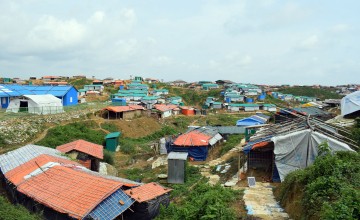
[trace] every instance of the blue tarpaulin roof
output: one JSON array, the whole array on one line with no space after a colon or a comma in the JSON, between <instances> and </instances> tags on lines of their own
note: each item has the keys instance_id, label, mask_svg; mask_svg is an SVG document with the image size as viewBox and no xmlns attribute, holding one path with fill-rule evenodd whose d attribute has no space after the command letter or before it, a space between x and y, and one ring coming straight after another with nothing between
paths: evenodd
<instances>
[{"instance_id":1,"label":"blue tarpaulin roof","mask_svg":"<svg viewBox=\"0 0 360 220\"><path fill-rule=\"evenodd\" d=\"M34 95L51 94L55 96L60 97L65 96L65 94L74 86L52 86L32 85L27 85L7 84L1 84L0 87L0 97L15 97L25 95Z\"/></svg>"},{"instance_id":2,"label":"blue tarpaulin roof","mask_svg":"<svg viewBox=\"0 0 360 220\"><path fill-rule=\"evenodd\" d=\"M130 207L135 201L135 200L131 198L127 195L120 189L119 189L104 200L88 215L93 219L111 220L114 219ZM120 201L124 202L123 203L122 205Z\"/></svg>"},{"instance_id":3,"label":"blue tarpaulin roof","mask_svg":"<svg viewBox=\"0 0 360 220\"><path fill-rule=\"evenodd\" d=\"M247 126L258 125L266 123L262 120L258 118L254 117L251 116L251 117L246 118L238 120L236 123L237 126Z\"/></svg>"},{"instance_id":4,"label":"blue tarpaulin roof","mask_svg":"<svg viewBox=\"0 0 360 220\"><path fill-rule=\"evenodd\" d=\"M270 140L272 136L268 136L264 138L260 138L254 141L248 142L243 149L244 153L247 154L251 151L253 146L258 143L265 142L263 141L268 141Z\"/></svg>"}]
</instances>

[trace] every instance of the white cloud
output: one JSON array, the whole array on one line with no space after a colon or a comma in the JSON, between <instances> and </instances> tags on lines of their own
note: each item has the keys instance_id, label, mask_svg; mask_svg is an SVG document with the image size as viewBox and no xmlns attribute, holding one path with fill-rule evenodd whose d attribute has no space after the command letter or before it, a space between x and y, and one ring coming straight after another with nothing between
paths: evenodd
<instances>
[{"instance_id":1,"label":"white cloud","mask_svg":"<svg viewBox=\"0 0 360 220\"><path fill-rule=\"evenodd\" d=\"M101 11L96 11L92 16L90 19L90 21L96 23L100 23L104 20L105 14L105 12Z\"/></svg>"},{"instance_id":2,"label":"white cloud","mask_svg":"<svg viewBox=\"0 0 360 220\"><path fill-rule=\"evenodd\" d=\"M344 24L336 24L338 25L334 25L333 28L332 26L330 30L333 32L338 33L340 32L344 32L348 31L350 27L348 26L350 25Z\"/></svg>"},{"instance_id":3,"label":"white cloud","mask_svg":"<svg viewBox=\"0 0 360 220\"><path fill-rule=\"evenodd\" d=\"M157 56L159 57L155 57L153 60L153 64L158 66L162 66L171 64L173 60L171 60L173 59L167 56Z\"/></svg>"},{"instance_id":4,"label":"white cloud","mask_svg":"<svg viewBox=\"0 0 360 220\"><path fill-rule=\"evenodd\" d=\"M245 56L241 58L239 64L243 66L248 65L252 62L252 57L249 55L245 55Z\"/></svg>"},{"instance_id":5,"label":"white cloud","mask_svg":"<svg viewBox=\"0 0 360 220\"><path fill-rule=\"evenodd\" d=\"M313 35L309 37L304 40L300 43L300 46L305 49L311 49L315 48L318 44L319 43L319 39L317 35Z\"/></svg>"},{"instance_id":6,"label":"white cloud","mask_svg":"<svg viewBox=\"0 0 360 220\"><path fill-rule=\"evenodd\" d=\"M46 49L50 50L59 49L66 47L75 45L79 43L83 40L85 34L86 28L85 26L79 23L76 19L64 20L60 20L52 16L42 16L38 22L30 31L27 37L29 45L33 48Z\"/></svg>"}]
</instances>

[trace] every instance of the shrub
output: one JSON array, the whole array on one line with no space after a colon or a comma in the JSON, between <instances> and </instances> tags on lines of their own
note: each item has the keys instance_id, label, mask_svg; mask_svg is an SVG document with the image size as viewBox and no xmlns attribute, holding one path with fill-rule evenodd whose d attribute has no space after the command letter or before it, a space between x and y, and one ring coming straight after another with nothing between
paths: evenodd
<instances>
[{"instance_id":1,"label":"shrub","mask_svg":"<svg viewBox=\"0 0 360 220\"><path fill-rule=\"evenodd\" d=\"M104 150L104 156L103 161L109 164L114 165L115 161L114 160L114 153L111 152L107 150Z\"/></svg>"},{"instance_id":2,"label":"shrub","mask_svg":"<svg viewBox=\"0 0 360 220\"><path fill-rule=\"evenodd\" d=\"M0 219L7 220L15 219L20 220L40 220L41 218L41 216L32 214L24 207L19 205L13 205L9 202L2 196L0 196Z\"/></svg>"}]
</instances>

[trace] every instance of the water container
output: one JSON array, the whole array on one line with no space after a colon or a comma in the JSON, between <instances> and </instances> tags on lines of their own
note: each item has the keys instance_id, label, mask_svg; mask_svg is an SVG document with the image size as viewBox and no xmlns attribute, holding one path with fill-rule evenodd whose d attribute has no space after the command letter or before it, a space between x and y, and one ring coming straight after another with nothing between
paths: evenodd
<instances>
[{"instance_id":1,"label":"water container","mask_svg":"<svg viewBox=\"0 0 360 220\"><path fill-rule=\"evenodd\" d=\"M229 97L227 97L225 101L227 102L225 103L231 103L231 98Z\"/></svg>"},{"instance_id":2,"label":"water container","mask_svg":"<svg viewBox=\"0 0 360 220\"><path fill-rule=\"evenodd\" d=\"M124 85L120 85L119 88L119 90L124 90Z\"/></svg>"}]
</instances>

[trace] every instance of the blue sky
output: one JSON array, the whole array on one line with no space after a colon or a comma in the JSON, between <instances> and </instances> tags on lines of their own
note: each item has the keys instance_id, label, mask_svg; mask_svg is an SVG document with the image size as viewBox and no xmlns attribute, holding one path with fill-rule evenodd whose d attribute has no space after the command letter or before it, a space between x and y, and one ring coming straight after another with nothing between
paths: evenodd
<instances>
[{"instance_id":1,"label":"blue sky","mask_svg":"<svg viewBox=\"0 0 360 220\"><path fill-rule=\"evenodd\" d=\"M309 1L243 0L155 1L117 1L113 0L101 1L81 1L65 0L59 1L29 0L8 1L0 0L0 76L23 77L50 75L63 75L70 76L80 74L101 78L112 77L122 79L134 75L158 78L167 81L182 79L188 81L228 79L238 82L264 84L292 84L309 85L316 84L333 85L349 83L360 83L360 45L358 41L360 34L360 17L359 13L360 1Z\"/></svg>"}]
</instances>

